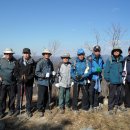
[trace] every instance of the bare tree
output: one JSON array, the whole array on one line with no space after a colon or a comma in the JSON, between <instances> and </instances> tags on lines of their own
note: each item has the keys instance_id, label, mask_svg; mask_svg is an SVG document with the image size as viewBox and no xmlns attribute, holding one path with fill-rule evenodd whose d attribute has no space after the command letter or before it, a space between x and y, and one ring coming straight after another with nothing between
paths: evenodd
<instances>
[{"instance_id":1,"label":"bare tree","mask_svg":"<svg viewBox=\"0 0 130 130\"><path fill-rule=\"evenodd\" d=\"M53 55L53 57L56 55L59 50L60 46L60 43L57 41L52 41L54 42L50 42L49 45L48 45L50 50Z\"/></svg>"},{"instance_id":2,"label":"bare tree","mask_svg":"<svg viewBox=\"0 0 130 130\"><path fill-rule=\"evenodd\" d=\"M95 45L99 45L100 43L100 36L99 32L95 31L94 30L95 38L96 42L94 44L90 43L88 43L86 42L84 46L85 47L87 51L93 52L93 48Z\"/></svg>"},{"instance_id":3,"label":"bare tree","mask_svg":"<svg viewBox=\"0 0 130 130\"><path fill-rule=\"evenodd\" d=\"M92 52L93 50L93 45L88 43L85 43L84 46L86 50Z\"/></svg>"},{"instance_id":4,"label":"bare tree","mask_svg":"<svg viewBox=\"0 0 130 130\"><path fill-rule=\"evenodd\" d=\"M125 32L121 27L120 25L116 24L112 24L111 28L109 29L108 34L110 38L110 44L112 45L113 49L114 47L119 45L120 43L120 41Z\"/></svg>"},{"instance_id":5,"label":"bare tree","mask_svg":"<svg viewBox=\"0 0 130 130\"><path fill-rule=\"evenodd\" d=\"M99 32L95 30L94 32L95 32L96 45L99 45L100 41L100 36Z\"/></svg>"}]
</instances>

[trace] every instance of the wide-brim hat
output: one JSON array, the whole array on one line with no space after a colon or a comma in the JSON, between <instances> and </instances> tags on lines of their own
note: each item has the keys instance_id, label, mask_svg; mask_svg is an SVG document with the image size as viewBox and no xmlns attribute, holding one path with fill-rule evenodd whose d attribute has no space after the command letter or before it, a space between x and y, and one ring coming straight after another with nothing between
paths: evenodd
<instances>
[{"instance_id":1,"label":"wide-brim hat","mask_svg":"<svg viewBox=\"0 0 130 130\"><path fill-rule=\"evenodd\" d=\"M68 53L66 53L61 56L62 60L63 58L67 58L71 59L70 54Z\"/></svg>"},{"instance_id":2,"label":"wide-brim hat","mask_svg":"<svg viewBox=\"0 0 130 130\"><path fill-rule=\"evenodd\" d=\"M51 51L48 49L44 49L42 53L44 56L44 54L48 54L52 55Z\"/></svg>"},{"instance_id":3,"label":"wide-brim hat","mask_svg":"<svg viewBox=\"0 0 130 130\"><path fill-rule=\"evenodd\" d=\"M114 52L118 50L120 53L121 55L122 53L122 51L120 47L114 47L112 51L111 52L112 56Z\"/></svg>"},{"instance_id":4,"label":"wide-brim hat","mask_svg":"<svg viewBox=\"0 0 130 130\"><path fill-rule=\"evenodd\" d=\"M5 53L10 54L14 54L15 53L11 48L7 48L3 51L4 55Z\"/></svg>"}]
</instances>

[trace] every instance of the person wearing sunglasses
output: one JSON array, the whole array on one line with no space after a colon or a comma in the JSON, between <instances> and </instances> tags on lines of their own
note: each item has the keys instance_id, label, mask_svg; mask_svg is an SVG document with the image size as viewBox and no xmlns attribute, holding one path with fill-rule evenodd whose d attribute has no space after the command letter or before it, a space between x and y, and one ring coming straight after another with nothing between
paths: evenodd
<instances>
[{"instance_id":1,"label":"person wearing sunglasses","mask_svg":"<svg viewBox=\"0 0 130 130\"><path fill-rule=\"evenodd\" d=\"M99 104L100 100L99 102L100 97L99 99L101 92L101 87L102 75L102 71L104 64L104 62L101 55L101 47L98 45L96 45L95 47L94 45L93 52L88 58L89 63L90 67L91 75L91 81L90 85L91 84L89 88L89 95L90 107L90 111L92 112L96 112L98 111L100 107L99 108Z\"/></svg>"}]
</instances>

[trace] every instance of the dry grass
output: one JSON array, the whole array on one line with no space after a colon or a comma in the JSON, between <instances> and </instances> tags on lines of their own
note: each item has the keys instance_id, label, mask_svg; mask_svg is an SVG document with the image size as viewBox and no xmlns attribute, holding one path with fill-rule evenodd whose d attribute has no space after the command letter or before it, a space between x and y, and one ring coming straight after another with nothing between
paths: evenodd
<instances>
[{"instance_id":1,"label":"dry grass","mask_svg":"<svg viewBox=\"0 0 130 130\"><path fill-rule=\"evenodd\" d=\"M13 129L22 130L79 130L82 128L90 128L96 130L130 130L130 112L123 112L125 113L118 112L117 115L110 116L107 112L107 108L105 107L101 112L95 113L88 113L90 112L85 113L81 111L80 112L78 115L75 115L72 111L68 111L64 113L66 114L60 114L57 108L55 108L52 110L52 114L49 114L45 113L45 116L41 118L37 117L37 113L34 113L34 116L31 118L27 120L24 116L19 119L18 117L16 118L8 118L4 119L7 125L7 130L15 130Z\"/></svg>"}]
</instances>

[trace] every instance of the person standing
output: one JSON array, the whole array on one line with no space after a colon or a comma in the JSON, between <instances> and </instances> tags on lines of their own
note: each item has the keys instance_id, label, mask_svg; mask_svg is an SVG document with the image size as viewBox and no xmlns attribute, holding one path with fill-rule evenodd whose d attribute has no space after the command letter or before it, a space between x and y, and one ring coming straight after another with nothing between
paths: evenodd
<instances>
[{"instance_id":1,"label":"person standing","mask_svg":"<svg viewBox=\"0 0 130 130\"><path fill-rule=\"evenodd\" d=\"M85 113L89 108L89 101L88 88L87 81L86 83L88 76L89 78L89 74L87 71L85 74L85 71L88 67L87 61L85 57L85 53L83 49L79 49L77 52L77 56L76 61L75 59L71 66L71 76L74 82L73 93L72 106L72 110L73 108L74 113L78 113L79 112L78 109L78 101L79 91L81 88L82 92L82 109Z\"/></svg>"},{"instance_id":2,"label":"person standing","mask_svg":"<svg viewBox=\"0 0 130 130\"><path fill-rule=\"evenodd\" d=\"M50 59L51 54L52 55L50 51L47 49L46 49L42 52L43 58L37 63L36 67L35 74L37 78L38 82L37 80L38 88L38 98L37 105L38 113L40 117L44 116L45 109L47 105L48 102L50 106L51 95L50 86L51 82L50 84L52 78L54 74L54 71L53 64Z\"/></svg>"},{"instance_id":3,"label":"person standing","mask_svg":"<svg viewBox=\"0 0 130 130\"><path fill-rule=\"evenodd\" d=\"M106 61L106 64L104 70L104 77L107 82L110 83L109 87L109 91L108 106L108 110L110 115L114 114L116 113L118 108L120 109L121 104L122 106L123 100L123 96L124 96L123 92L124 92L122 84L123 84L122 76L123 68L123 56L120 54L122 54L122 50L118 47L114 47L111 53L111 57Z\"/></svg>"},{"instance_id":4,"label":"person standing","mask_svg":"<svg viewBox=\"0 0 130 130\"><path fill-rule=\"evenodd\" d=\"M70 110L70 91L71 77L71 73L70 75L71 69L71 63L69 62L70 56L70 54L69 53L65 53L65 54L61 56L62 62L61 64L60 62L60 65L58 69L57 76L58 74L59 84L58 82L59 86L59 103L60 113L63 114L64 114L64 110Z\"/></svg>"},{"instance_id":5,"label":"person standing","mask_svg":"<svg viewBox=\"0 0 130 130\"><path fill-rule=\"evenodd\" d=\"M26 113L28 117L31 117L32 115L31 111L32 105L31 107L32 102L33 88L34 79L35 73L35 61L32 59L31 54L31 50L28 48L24 48L23 50L23 54L22 58L19 59L16 64L15 70L15 74L17 78L17 102L16 109L17 109L14 115L16 116L19 115L22 108L22 101L24 94L26 97Z\"/></svg>"},{"instance_id":6,"label":"person standing","mask_svg":"<svg viewBox=\"0 0 130 130\"><path fill-rule=\"evenodd\" d=\"M11 48L7 48L3 53L4 53L4 55L0 60L0 83L1 81L0 88L0 118L3 118L5 116L6 104L7 95L9 96L9 100L8 105L9 110L8 115L11 116L14 114L15 108L15 103L16 87L16 79L14 75L14 69L16 64L16 60L13 55L14 53L12 49Z\"/></svg>"},{"instance_id":7,"label":"person standing","mask_svg":"<svg viewBox=\"0 0 130 130\"><path fill-rule=\"evenodd\" d=\"M90 111L98 111L99 107L99 96L101 92L101 85L102 75L102 71L104 63L104 62L101 56L101 47L97 45L93 48L93 52L92 55L89 56L88 59L90 67L91 75L91 84L89 90L89 95L90 107Z\"/></svg>"},{"instance_id":8,"label":"person standing","mask_svg":"<svg viewBox=\"0 0 130 130\"><path fill-rule=\"evenodd\" d=\"M124 65L123 74L125 89L125 99L124 104L126 109L129 109L130 107L130 46L128 49L128 55L124 60Z\"/></svg>"}]
</instances>

